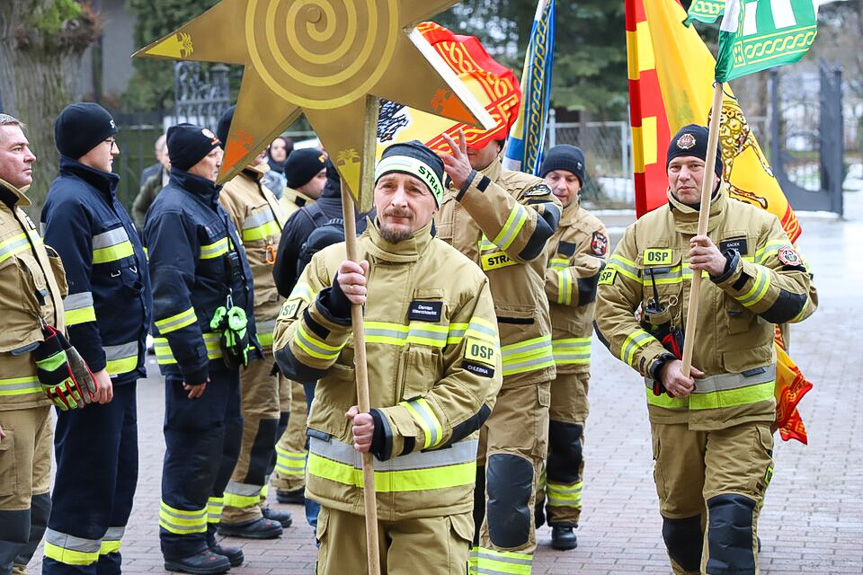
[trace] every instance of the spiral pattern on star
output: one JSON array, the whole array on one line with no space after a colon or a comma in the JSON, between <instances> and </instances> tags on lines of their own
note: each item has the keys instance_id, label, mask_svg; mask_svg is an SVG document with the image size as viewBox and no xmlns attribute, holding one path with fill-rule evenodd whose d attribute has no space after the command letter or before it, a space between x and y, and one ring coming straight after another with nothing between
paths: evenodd
<instances>
[{"instance_id":1,"label":"spiral pattern on star","mask_svg":"<svg viewBox=\"0 0 863 575\"><path fill-rule=\"evenodd\" d=\"M246 40L249 53L256 70L266 85L278 95L303 107L315 109L332 109L348 104L363 96L380 79L393 55L399 33L397 0L367 0L360 2L341 0L282 0L278 1L248 0L246 17Z\"/></svg>"}]
</instances>

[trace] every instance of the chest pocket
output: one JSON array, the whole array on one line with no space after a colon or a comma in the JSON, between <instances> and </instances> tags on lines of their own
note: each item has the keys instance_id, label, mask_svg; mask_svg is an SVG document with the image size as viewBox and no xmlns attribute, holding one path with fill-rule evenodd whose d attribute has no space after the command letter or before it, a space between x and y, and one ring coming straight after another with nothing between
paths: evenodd
<instances>
[{"instance_id":1,"label":"chest pocket","mask_svg":"<svg viewBox=\"0 0 863 575\"><path fill-rule=\"evenodd\" d=\"M642 299L645 318L648 322L658 325L673 319L680 326L680 321L683 296L684 274L681 252L670 248L647 248L639 256L639 261L642 277ZM652 316L649 310L660 310L664 311Z\"/></svg>"},{"instance_id":2,"label":"chest pocket","mask_svg":"<svg viewBox=\"0 0 863 575\"><path fill-rule=\"evenodd\" d=\"M405 345L400 356L400 381L401 395L397 400L414 398L425 393L437 379L443 364L443 352L452 331L452 336L457 336L454 330L459 331L462 327L449 325L449 307L445 299L443 289L416 289L409 304L406 321L408 329Z\"/></svg>"}]
</instances>

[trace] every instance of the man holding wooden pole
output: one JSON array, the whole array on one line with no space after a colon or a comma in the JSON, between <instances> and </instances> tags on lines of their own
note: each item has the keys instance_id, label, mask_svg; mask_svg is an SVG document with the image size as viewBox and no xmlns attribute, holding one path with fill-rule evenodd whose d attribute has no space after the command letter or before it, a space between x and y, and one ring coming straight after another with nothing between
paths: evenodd
<instances>
[{"instance_id":1,"label":"man holding wooden pole","mask_svg":"<svg viewBox=\"0 0 863 575\"><path fill-rule=\"evenodd\" d=\"M315 254L282 309L274 335L277 362L288 377L305 384L318 381L308 423L310 437L306 494L323 505L316 530L320 546L316 573L342 573L365 563L366 547L361 453L373 453L382 573L417 569L424 574L465 574L474 530L472 515L478 432L493 408L502 377L499 340L488 279L471 261L434 236L432 221L443 196L444 163L427 147L415 141L388 147L375 171L374 203L378 215L360 238L356 262L346 257L346 243L335 244ZM362 304L371 411L360 414L355 377L355 350L350 306Z\"/></svg>"},{"instance_id":2,"label":"man holding wooden pole","mask_svg":"<svg viewBox=\"0 0 863 575\"><path fill-rule=\"evenodd\" d=\"M596 332L611 352L644 376L655 460L654 476L663 520L663 536L675 574L720 573L757 573L757 517L773 470L771 426L775 418L774 388L776 373L773 324L803 320L816 308L809 296L811 278L775 215L727 197L722 180L722 164L708 150L708 129L689 124L671 139L667 152L668 204L644 216L627 229L599 280ZM688 329L694 333L691 371L681 362L683 335ZM703 276L695 296L699 312L686 316L694 272ZM709 199L706 233L697 233L702 198ZM691 327L683 319L695 317Z\"/></svg>"}]
</instances>

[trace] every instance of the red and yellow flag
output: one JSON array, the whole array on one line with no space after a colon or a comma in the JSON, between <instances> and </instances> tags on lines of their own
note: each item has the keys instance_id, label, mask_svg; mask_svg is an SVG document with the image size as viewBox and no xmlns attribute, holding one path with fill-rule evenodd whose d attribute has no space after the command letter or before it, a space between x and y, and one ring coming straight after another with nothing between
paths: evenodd
<instances>
[{"instance_id":1,"label":"red and yellow flag","mask_svg":"<svg viewBox=\"0 0 863 575\"><path fill-rule=\"evenodd\" d=\"M714 58L695 30L682 24L687 15L677 0L625 0L625 8L636 212L640 216L666 203L667 178L665 165L667 145L674 133L687 124L708 125L713 90ZM753 134L742 110L726 84L726 95L723 102L720 143L725 178L730 196L769 211L778 217L791 242L796 241L801 232L800 225ZM812 385L785 352L781 337L777 337L777 378L775 392L777 403L777 423L783 440L794 438L806 444L806 431L795 406Z\"/></svg>"},{"instance_id":2,"label":"red and yellow flag","mask_svg":"<svg viewBox=\"0 0 863 575\"><path fill-rule=\"evenodd\" d=\"M464 131L468 146L482 148L491 140L505 140L513 123L518 116L521 94L519 83L513 71L500 64L490 57L478 39L471 36L456 35L449 30L432 22L422 22L417 28L486 109L496 123L496 127L489 131L423 112L392 102L385 102L380 111L378 126L378 157L389 144L418 139L437 152L450 152L449 148L441 134L446 133L457 141L457 133L460 128Z\"/></svg>"}]
</instances>

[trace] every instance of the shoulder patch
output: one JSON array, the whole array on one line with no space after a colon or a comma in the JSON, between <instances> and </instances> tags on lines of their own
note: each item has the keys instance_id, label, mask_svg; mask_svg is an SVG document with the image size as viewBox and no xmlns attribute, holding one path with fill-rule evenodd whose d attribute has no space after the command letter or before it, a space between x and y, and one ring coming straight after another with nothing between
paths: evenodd
<instances>
[{"instance_id":1,"label":"shoulder patch","mask_svg":"<svg viewBox=\"0 0 863 575\"><path fill-rule=\"evenodd\" d=\"M601 271L599 275L598 285L612 285L616 276L617 271L615 268L607 267Z\"/></svg>"},{"instance_id":2,"label":"shoulder patch","mask_svg":"<svg viewBox=\"0 0 863 575\"><path fill-rule=\"evenodd\" d=\"M784 265L795 266L801 266L802 262L800 257L792 245L785 245L778 250L777 257Z\"/></svg>"},{"instance_id":3,"label":"shoulder patch","mask_svg":"<svg viewBox=\"0 0 863 575\"><path fill-rule=\"evenodd\" d=\"M604 256L607 254L608 246L608 239L601 231L595 231L592 236L591 245L591 250L594 255L599 256Z\"/></svg>"},{"instance_id":4,"label":"shoulder patch","mask_svg":"<svg viewBox=\"0 0 863 575\"><path fill-rule=\"evenodd\" d=\"M299 298L295 298L289 300L284 303L280 312L279 317L286 319L296 319L297 317L300 306L303 300Z\"/></svg>"},{"instance_id":5,"label":"shoulder patch","mask_svg":"<svg viewBox=\"0 0 863 575\"><path fill-rule=\"evenodd\" d=\"M528 197L543 196L552 194L551 190L544 181L542 182L538 182L529 188L524 191L523 196Z\"/></svg>"},{"instance_id":6,"label":"shoulder patch","mask_svg":"<svg viewBox=\"0 0 863 575\"><path fill-rule=\"evenodd\" d=\"M493 344L477 338L468 338L465 344L464 359L471 362L482 364L487 366L494 367L496 363L497 352Z\"/></svg>"}]
</instances>

